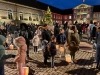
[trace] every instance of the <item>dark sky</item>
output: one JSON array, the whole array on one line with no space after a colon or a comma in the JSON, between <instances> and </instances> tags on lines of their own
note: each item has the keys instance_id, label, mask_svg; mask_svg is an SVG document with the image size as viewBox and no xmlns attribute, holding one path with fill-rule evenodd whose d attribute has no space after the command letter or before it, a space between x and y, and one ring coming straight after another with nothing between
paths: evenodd
<instances>
[{"instance_id":1,"label":"dark sky","mask_svg":"<svg viewBox=\"0 0 100 75\"><path fill-rule=\"evenodd\" d=\"M8 1L21 4L33 7L40 9L47 10L48 5L42 3L35 0L6 0L4 1ZM49 6L52 12L64 15L69 14L73 14L73 10L72 9L62 10L59 9L51 6ZM96 6L93 8L94 13L95 12L100 12L100 5Z\"/></svg>"},{"instance_id":2,"label":"dark sky","mask_svg":"<svg viewBox=\"0 0 100 75\"><path fill-rule=\"evenodd\" d=\"M44 4L35 0L6 0L4 1L8 1L21 4L33 7L40 9L47 10L48 5L46 4ZM71 14L73 13L73 10L71 9L65 10L61 10L57 8L50 6L49 6L52 12L60 14ZM66 12L67 13L65 13L65 12Z\"/></svg>"}]
</instances>

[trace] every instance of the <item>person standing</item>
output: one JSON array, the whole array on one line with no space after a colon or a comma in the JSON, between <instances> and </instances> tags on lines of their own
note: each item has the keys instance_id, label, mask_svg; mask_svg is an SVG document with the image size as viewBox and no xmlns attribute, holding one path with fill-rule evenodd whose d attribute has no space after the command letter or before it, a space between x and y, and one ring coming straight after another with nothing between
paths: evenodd
<instances>
[{"instance_id":1,"label":"person standing","mask_svg":"<svg viewBox=\"0 0 100 75\"><path fill-rule=\"evenodd\" d=\"M27 56L29 59L29 49L30 41L32 37L31 33L28 29L28 27L25 23L21 23L23 24L20 24L20 31L19 36L23 36L25 38L27 46Z\"/></svg>"},{"instance_id":2,"label":"person standing","mask_svg":"<svg viewBox=\"0 0 100 75\"><path fill-rule=\"evenodd\" d=\"M56 37L54 35L51 39L50 49L48 50L50 50L51 58L51 68L55 68L56 70L56 67L54 65L54 61L57 49L56 51Z\"/></svg>"},{"instance_id":3,"label":"person standing","mask_svg":"<svg viewBox=\"0 0 100 75\"><path fill-rule=\"evenodd\" d=\"M58 24L57 22L56 25L54 28L54 33L55 37L57 37L60 31Z\"/></svg>"},{"instance_id":4,"label":"person standing","mask_svg":"<svg viewBox=\"0 0 100 75\"><path fill-rule=\"evenodd\" d=\"M51 38L52 34L50 30L49 29L47 24L44 25L44 30L42 32L42 40L47 40L49 43L51 40Z\"/></svg>"},{"instance_id":5,"label":"person standing","mask_svg":"<svg viewBox=\"0 0 100 75\"><path fill-rule=\"evenodd\" d=\"M14 60L17 64L18 72L19 70L19 75L23 75L23 67L25 67L26 54L27 48L26 42L24 38L24 37L21 36L15 39L15 46L16 44L18 51L17 49L18 53L15 58Z\"/></svg>"},{"instance_id":6,"label":"person standing","mask_svg":"<svg viewBox=\"0 0 100 75\"><path fill-rule=\"evenodd\" d=\"M0 75L4 75L4 65L6 61L6 59L10 58L15 56L16 55L8 54L10 55L5 55L5 49L4 45L6 42L6 38L2 35L0 35Z\"/></svg>"},{"instance_id":7,"label":"person standing","mask_svg":"<svg viewBox=\"0 0 100 75\"><path fill-rule=\"evenodd\" d=\"M32 41L34 48L34 53L38 53L38 48L40 39L39 38L39 34L36 34L32 40Z\"/></svg>"},{"instance_id":8,"label":"person standing","mask_svg":"<svg viewBox=\"0 0 100 75\"><path fill-rule=\"evenodd\" d=\"M75 54L77 50L79 50L80 39L79 38L78 32L76 26L72 26L69 31L68 34L67 43L69 47L67 48L70 50L70 54L73 61L74 63L78 62L75 60Z\"/></svg>"},{"instance_id":9,"label":"person standing","mask_svg":"<svg viewBox=\"0 0 100 75\"><path fill-rule=\"evenodd\" d=\"M66 43L66 36L64 32L64 29L60 29L60 32L57 37L57 45L58 43L59 47L63 47L64 49L64 55L65 53L65 48L64 44ZM61 57L62 52L58 52L60 53L60 57L59 55L60 59Z\"/></svg>"},{"instance_id":10,"label":"person standing","mask_svg":"<svg viewBox=\"0 0 100 75\"><path fill-rule=\"evenodd\" d=\"M11 35L12 39L12 43L13 45L13 40L15 37L15 33L19 32L18 31L17 26L13 23L15 22L11 21L11 24L8 30L8 31Z\"/></svg>"},{"instance_id":11,"label":"person standing","mask_svg":"<svg viewBox=\"0 0 100 75\"><path fill-rule=\"evenodd\" d=\"M80 39L81 41L82 37L82 24L81 23L76 25L78 32Z\"/></svg>"}]
</instances>

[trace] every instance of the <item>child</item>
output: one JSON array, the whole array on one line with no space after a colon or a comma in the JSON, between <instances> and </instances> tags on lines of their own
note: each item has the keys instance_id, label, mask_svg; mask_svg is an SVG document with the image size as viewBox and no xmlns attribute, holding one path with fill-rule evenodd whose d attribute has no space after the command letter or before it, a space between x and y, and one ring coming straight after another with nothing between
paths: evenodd
<instances>
[{"instance_id":1,"label":"child","mask_svg":"<svg viewBox=\"0 0 100 75\"><path fill-rule=\"evenodd\" d=\"M54 60L56 53L56 37L53 36L51 39L50 49L51 61L51 68L55 68L56 70L56 67L54 67Z\"/></svg>"},{"instance_id":2,"label":"child","mask_svg":"<svg viewBox=\"0 0 100 75\"><path fill-rule=\"evenodd\" d=\"M9 34L7 34L6 42L8 47L12 44L11 41L11 35Z\"/></svg>"},{"instance_id":3,"label":"child","mask_svg":"<svg viewBox=\"0 0 100 75\"><path fill-rule=\"evenodd\" d=\"M19 73L19 75L23 75L23 73L22 69L25 65L26 55L27 47L26 42L24 38L24 37L21 36L15 39L15 47L17 45L18 52L17 56L16 56L14 61L17 62L18 69Z\"/></svg>"},{"instance_id":4,"label":"child","mask_svg":"<svg viewBox=\"0 0 100 75\"><path fill-rule=\"evenodd\" d=\"M57 42L59 46L60 47L64 47L65 50L64 44L66 43L66 36L64 32L64 29L60 29L60 34L58 34L57 38ZM59 52L60 56L59 56L61 59L62 52ZM64 53L65 55L65 51L64 49Z\"/></svg>"},{"instance_id":5,"label":"child","mask_svg":"<svg viewBox=\"0 0 100 75\"><path fill-rule=\"evenodd\" d=\"M11 58L13 56L15 55L9 54L10 55L5 55L5 49L4 45L6 42L6 38L2 35L0 35L0 75L4 75L4 66L6 59Z\"/></svg>"},{"instance_id":6,"label":"child","mask_svg":"<svg viewBox=\"0 0 100 75\"><path fill-rule=\"evenodd\" d=\"M38 53L37 50L38 50L39 40L40 42L39 37L39 36L40 35L36 34L33 39L32 41L34 48L34 53Z\"/></svg>"}]
</instances>

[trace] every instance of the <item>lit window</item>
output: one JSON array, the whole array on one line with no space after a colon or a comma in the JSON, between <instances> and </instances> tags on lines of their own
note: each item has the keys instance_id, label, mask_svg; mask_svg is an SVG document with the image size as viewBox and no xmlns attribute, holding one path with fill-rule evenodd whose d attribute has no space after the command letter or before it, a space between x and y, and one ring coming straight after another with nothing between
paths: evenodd
<instances>
[{"instance_id":1,"label":"lit window","mask_svg":"<svg viewBox=\"0 0 100 75\"><path fill-rule=\"evenodd\" d=\"M20 15L20 20L23 20L23 13L21 11L19 15Z\"/></svg>"},{"instance_id":2,"label":"lit window","mask_svg":"<svg viewBox=\"0 0 100 75\"><path fill-rule=\"evenodd\" d=\"M40 20L39 19L38 17L40 16L36 15L36 21Z\"/></svg>"},{"instance_id":3,"label":"lit window","mask_svg":"<svg viewBox=\"0 0 100 75\"><path fill-rule=\"evenodd\" d=\"M72 19L71 15L70 17L69 15L69 19Z\"/></svg>"},{"instance_id":4,"label":"lit window","mask_svg":"<svg viewBox=\"0 0 100 75\"><path fill-rule=\"evenodd\" d=\"M8 17L9 19L13 19L12 12L11 10L8 10Z\"/></svg>"},{"instance_id":5,"label":"lit window","mask_svg":"<svg viewBox=\"0 0 100 75\"><path fill-rule=\"evenodd\" d=\"M29 20L32 21L32 16L30 12L29 16Z\"/></svg>"}]
</instances>

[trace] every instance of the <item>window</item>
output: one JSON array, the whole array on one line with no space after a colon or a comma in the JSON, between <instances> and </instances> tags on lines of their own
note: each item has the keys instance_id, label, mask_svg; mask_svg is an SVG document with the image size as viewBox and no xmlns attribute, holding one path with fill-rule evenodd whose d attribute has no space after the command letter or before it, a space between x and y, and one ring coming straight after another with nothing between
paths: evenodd
<instances>
[{"instance_id":1,"label":"window","mask_svg":"<svg viewBox=\"0 0 100 75\"><path fill-rule=\"evenodd\" d=\"M72 19L72 16L69 16L69 19Z\"/></svg>"},{"instance_id":2,"label":"window","mask_svg":"<svg viewBox=\"0 0 100 75\"><path fill-rule=\"evenodd\" d=\"M36 15L36 21L40 20L39 19L39 17L38 19L39 15Z\"/></svg>"},{"instance_id":3,"label":"window","mask_svg":"<svg viewBox=\"0 0 100 75\"><path fill-rule=\"evenodd\" d=\"M19 15L20 15L20 20L23 20L23 13L21 11Z\"/></svg>"},{"instance_id":4,"label":"window","mask_svg":"<svg viewBox=\"0 0 100 75\"><path fill-rule=\"evenodd\" d=\"M29 16L29 20L32 21L32 16L30 12Z\"/></svg>"},{"instance_id":5,"label":"window","mask_svg":"<svg viewBox=\"0 0 100 75\"><path fill-rule=\"evenodd\" d=\"M8 17L9 19L13 19L12 12L11 10L8 10Z\"/></svg>"}]
</instances>

